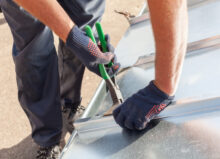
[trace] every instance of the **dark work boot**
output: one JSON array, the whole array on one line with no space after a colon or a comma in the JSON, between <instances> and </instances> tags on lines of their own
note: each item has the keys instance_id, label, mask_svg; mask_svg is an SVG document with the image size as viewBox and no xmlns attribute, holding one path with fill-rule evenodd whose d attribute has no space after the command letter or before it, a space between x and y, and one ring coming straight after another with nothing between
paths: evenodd
<instances>
[{"instance_id":1,"label":"dark work boot","mask_svg":"<svg viewBox=\"0 0 220 159\"><path fill-rule=\"evenodd\" d=\"M85 109L85 107L80 104L81 102L82 101L72 104L64 104L66 105L62 107L63 124L63 125L70 134L72 133L74 129L74 124L73 126L74 121L78 119L83 113Z\"/></svg>"},{"instance_id":2,"label":"dark work boot","mask_svg":"<svg viewBox=\"0 0 220 159\"><path fill-rule=\"evenodd\" d=\"M59 145L53 145L55 146L45 147L39 147L39 151L38 149L36 159L58 159L60 155L61 151L61 149Z\"/></svg>"}]
</instances>

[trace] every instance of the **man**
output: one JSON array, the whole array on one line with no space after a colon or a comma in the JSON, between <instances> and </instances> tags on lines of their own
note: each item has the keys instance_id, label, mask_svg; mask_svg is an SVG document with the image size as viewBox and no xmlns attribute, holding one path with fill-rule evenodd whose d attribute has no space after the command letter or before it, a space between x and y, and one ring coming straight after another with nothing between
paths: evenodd
<instances>
[{"instance_id":1,"label":"man","mask_svg":"<svg viewBox=\"0 0 220 159\"><path fill-rule=\"evenodd\" d=\"M148 86L138 92L129 98L114 111L113 115L117 123L124 128L135 129L141 130L145 128L152 118L172 102L174 93L175 93L180 75L184 57L186 51L187 33L187 19L186 0L148 0L150 11L152 24L154 32L156 44L156 71L155 80L151 82ZM62 7L55 1L51 0L46 1L42 0L35 1L21 0L16 0L16 2L49 27L60 37L71 53L74 52L77 57L92 71L99 75L97 68L97 63L107 63L112 59L114 55L110 53L106 55L102 54L91 42L77 27L74 23L78 22L70 19L62 8L69 12L71 2L60 3ZM33 137L37 143L43 147L42 150L48 149L50 155L53 155L58 152L55 145L60 141L56 139L59 133L51 133L51 138L45 138L45 141L50 141L49 144L41 144L39 138L34 138L37 133L34 130ZM56 126L46 125L43 124L45 131L39 135L41 137L50 131L57 132L61 131L57 126L60 121L49 116L46 120L55 120ZM57 78L56 76L44 84L46 88L53 88L52 95L46 93L44 97L54 99L53 97L58 95L53 92L57 92L58 88L50 87L48 86L53 82L57 82ZM82 2L79 1L75 7L75 11L80 12L83 7ZM14 45L13 54L19 58L19 55L15 54L17 49ZM53 111L50 114L54 113L56 117L61 115L57 109L58 114ZM21 93L18 95L21 103L23 100ZM61 76L61 98L62 96L62 74ZM42 112L50 112L47 109L42 108ZM91 57L91 48L95 52ZM56 69L56 65L49 67L55 69ZM48 129L54 126L53 131ZM21 71L25 66L20 66ZM32 124L33 130L37 129ZM101 6L101 0L98 5ZM52 77L52 71L49 76ZM78 16L73 14L68 14L70 15ZM91 1L91 4L96 2ZM3 11L4 13L4 7L2 7ZM113 69L114 72L118 71ZM46 60L44 57L42 60ZM60 102L51 100L54 102ZM18 83L20 82L18 78ZM32 112L27 113L31 114Z\"/></svg>"},{"instance_id":2,"label":"man","mask_svg":"<svg viewBox=\"0 0 220 159\"><path fill-rule=\"evenodd\" d=\"M61 140L62 128L62 118L63 120L63 126L71 133L73 130L73 122L83 108L80 106L81 98L80 94L83 74L85 66L90 70L100 76L98 64L107 64L114 58L114 54L110 52L103 54L99 49L82 31L85 25L93 26L95 22L100 20L104 11L105 1L101 0L61 0L57 1L53 0L38 0L34 1L24 0L19 0L15 2L11 0L0 0L0 5L6 20L10 27L14 39L13 50L13 57L15 65L18 90L18 95L19 101L29 120L32 128L32 138L40 147L36 158L42 159L51 158L58 158L60 151L59 144ZM53 36L51 31L48 26L61 38L59 46L58 59L53 42ZM119 64L115 63L109 70L109 74L112 75L119 69ZM110 50L109 38L106 36ZM58 70L58 60L59 62L59 73ZM43 23L38 20L39 18Z\"/></svg>"},{"instance_id":3,"label":"man","mask_svg":"<svg viewBox=\"0 0 220 159\"><path fill-rule=\"evenodd\" d=\"M148 86L140 90L129 98L112 113L116 121L121 127L131 129L140 130L144 129L151 120L171 103L174 97L175 91L176 91L182 68L184 58L186 50L188 29L187 3L186 0L148 0L149 7L154 34L156 45L155 75L155 80L151 81Z\"/></svg>"}]
</instances>

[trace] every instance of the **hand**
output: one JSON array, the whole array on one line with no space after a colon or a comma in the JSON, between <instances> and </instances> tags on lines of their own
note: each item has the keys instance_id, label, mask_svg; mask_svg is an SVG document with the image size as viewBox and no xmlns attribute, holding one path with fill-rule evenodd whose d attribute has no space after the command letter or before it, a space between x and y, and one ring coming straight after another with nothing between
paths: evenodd
<instances>
[{"instance_id":1,"label":"hand","mask_svg":"<svg viewBox=\"0 0 220 159\"><path fill-rule=\"evenodd\" d=\"M110 52L114 53L115 49L111 44L110 40L111 42L110 37L108 34L105 34L105 39L107 46L107 50ZM98 42L98 46L101 51L103 51L102 48L101 44L102 43Z\"/></svg>"},{"instance_id":2,"label":"hand","mask_svg":"<svg viewBox=\"0 0 220 159\"><path fill-rule=\"evenodd\" d=\"M100 76L101 76L99 69L99 64L107 64L112 60L114 59L115 55L114 53L110 52L102 53L99 48L95 43L93 43L91 39L84 34L79 28L75 26L70 32L66 41L66 45L71 49L74 50L75 54L89 70L95 73ZM120 67L120 65L119 63L115 63L111 68L110 76L118 71Z\"/></svg>"},{"instance_id":3,"label":"hand","mask_svg":"<svg viewBox=\"0 0 220 159\"><path fill-rule=\"evenodd\" d=\"M119 65L121 64L117 62L117 58L116 54L113 55L115 55L113 59L111 61L115 64L111 67L108 67L108 65L105 65L106 70L110 77L114 76L119 70L121 65ZM105 36L105 38L107 45L107 50L112 53L114 53L115 49L111 44L110 41L110 37L107 33ZM101 44L99 43L98 42L98 46L101 51L103 51L102 48Z\"/></svg>"},{"instance_id":4,"label":"hand","mask_svg":"<svg viewBox=\"0 0 220 159\"><path fill-rule=\"evenodd\" d=\"M123 128L127 128L133 130L140 130L144 129L151 120L169 105L172 101L174 97L175 96L169 96L157 88L157 86L155 86L152 80L149 85L143 89L139 90L138 92L127 99L126 101L113 111L113 115L116 122Z\"/></svg>"}]
</instances>

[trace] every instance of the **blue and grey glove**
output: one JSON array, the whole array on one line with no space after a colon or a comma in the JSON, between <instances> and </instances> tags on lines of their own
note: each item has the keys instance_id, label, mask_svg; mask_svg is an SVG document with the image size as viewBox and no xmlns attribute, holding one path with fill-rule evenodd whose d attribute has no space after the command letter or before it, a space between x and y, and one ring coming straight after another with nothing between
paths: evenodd
<instances>
[{"instance_id":1,"label":"blue and grey glove","mask_svg":"<svg viewBox=\"0 0 220 159\"><path fill-rule=\"evenodd\" d=\"M174 98L174 96L170 96L166 94L159 89L158 89L156 85L151 81L148 86L143 89L140 90L135 94L128 98L126 101L113 111L113 115L116 122L123 128L127 128L133 130L141 130L145 128L150 121L170 104Z\"/></svg>"},{"instance_id":2,"label":"blue and grey glove","mask_svg":"<svg viewBox=\"0 0 220 159\"><path fill-rule=\"evenodd\" d=\"M116 74L117 74L121 66L120 63L117 62L117 58L116 54L113 55L115 55L113 59L111 61L115 64L111 67L108 67L108 65L104 65L107 67L105 67L107 72L108 72L109 76L111 77ZM107 45L107 50L112 53L114 53L115 49L111 44L110 41L110 37L107 33L105 36L105 38ZM102 47L100 43L98 43L98 46L102 52Z\"/></svg>"},{"instance_id":3,"label":"blue and grey glove","mask_svg":"<svg viewBox=\"0 0 220 159\"><path fill-rule=\"evenodd\" d=\"M72 30L70 32L67 38L66 44L69 48L74 50L75 54L89 70L95 73L100 76L101 76L99 69L99 64L107 64L112 60L114 59L115 55L114 53L110 52L102 53L99 48L95 43L93 43L91 39L85 35L83 31L82 31L76 26L74 26ZM114 64L110 69L112 70L108 72L110 76L111 76L116 73L119 69L120 68L120 64L118 63L114 63Z\"/></svg>"},{"instance_id":4,"label":"blue and grey glove","mask_svg":"<svg viewBox=\"0 0 220 159\"><path fill-rule=\"evenodd\" d=\"M105 34L105 38L107 45L107 50L110 52L114 53L115 49L111 44L110 40L111 42L110 37L108 34ZM98 42L98 47L99 47L101 51L103 51L102 48L101 44L102 43Z\"/></svg>"}]
</instances>

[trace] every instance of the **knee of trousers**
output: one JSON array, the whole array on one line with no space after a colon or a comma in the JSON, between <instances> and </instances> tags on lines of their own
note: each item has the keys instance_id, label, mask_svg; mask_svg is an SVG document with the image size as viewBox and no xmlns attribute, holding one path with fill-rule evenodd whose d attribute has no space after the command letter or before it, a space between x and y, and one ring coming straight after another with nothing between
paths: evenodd
<instances>
[{"instance_id":1,"label":"knee of trousers","mask_svg":"<svg viewBox=\"0 0 220 159\"><path fill-rule=\"evenodd\" d=\"M31 100L31 102L34 102L39 100L42 96L42 92L44 91L45 83L48 79L53 77L48 77L48 75L52 72L54 80L59 77L58 68L58 64L56 51L53 42L52 32L48 29L50 28L45 27L43 31L39 32L22 50L18 50L15 43L15 41L13 45L13 52L12 52L15 65L16 76L19 94L19 100L21 94L25 95L27 99ZM54 67L49 67L49 66L53 66ZM57 83L54 84L58 85Z\"/></svg>"},{"instance_id":2,"label":"knee of trousers","mask_svg":"<svg viewBox=\"0 0 220 159\"><path fill-rule=\"evenodd\" d=\"M36 94L40 94L41 90L40 89L43 84L46 77L47 72L47 66L51 63L55 64L57 59L56 57L56 52L54 48L53 40L53 36L51 30L32 16L21 7L20 7L11 0L1 0L0 3L5 18L8 23L12 33L14 41L13 48L13 57L15 65L18 85L19 92L21 90L26 90L25 92L30 94L31 97L37 98Z\"/></svg>"}]
</instances>

